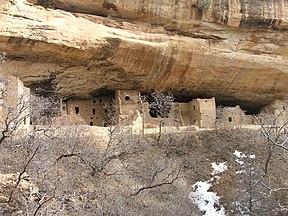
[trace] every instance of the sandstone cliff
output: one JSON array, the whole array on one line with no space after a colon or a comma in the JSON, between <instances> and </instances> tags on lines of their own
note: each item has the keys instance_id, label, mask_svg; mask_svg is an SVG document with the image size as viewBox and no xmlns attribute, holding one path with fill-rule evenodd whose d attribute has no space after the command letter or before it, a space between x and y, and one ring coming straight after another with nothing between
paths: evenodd
<instances>
[{"instance_id":1,"label":"sandstone cliff","mask_svg":"<svg viewBox=\"0 0 288 216\"><path fill-rule=\"evenodd\" d=\"M47 9L23 0L0 0L0 51L6 51L9 59L1 66L4 72L18 76L27 85L41 92L57 92L66 97L88 98L107 90L124 89L134 89L146 92L154 89L169 90L178 96L195 97L215 97L222 103L239 103L245 108L259 108L274 99L283 97L288 91L288 2L284 1L202 0L162 0L142 1L123 0L99 1L87 0L83 1L69 0L54 1L54 9Z\"/></svg>"}]
</instances>

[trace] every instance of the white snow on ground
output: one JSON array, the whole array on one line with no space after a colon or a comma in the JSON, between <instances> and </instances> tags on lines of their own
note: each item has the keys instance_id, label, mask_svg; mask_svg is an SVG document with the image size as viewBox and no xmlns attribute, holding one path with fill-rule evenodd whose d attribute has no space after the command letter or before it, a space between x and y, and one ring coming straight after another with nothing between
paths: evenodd
<instances>
[{"instance_id":1,"label":"white snow on ground","mask_svg":"<svg viewBox=\"0 0 288 216\"><path fill-rule=\"evenodd\" d=\"M245 164L244 161L243 161L238 158L246 158L255 159L256 157L256 155L255 154L247 155L239 151L235 150L233 154L237 157L235 160L235 162L240 163L238 164L243 165L242 167L244 166L245 168ZM243 174L247 171L243 170L239 170L238 172L237 170L235 174L238 175ZM254 169L252 166L251 169Z\"/></svg>"},{"instance_id":2,"label":"white snow on ground","mask_svg":"<svg viewBox=\"0 0 288 216\"><path fill-rule=\"evenodd\" d=\"M227 170L228 168L226 164L226 162L220 163L218 164L214 162L215 163L211 163L213 170L211 174L213 175L218 174Z\"/></svg>"},{"instance_id":3,"label":"white snow on ground","mask_svg":"<svg viewBox=\"0 0 288 216\"><path fill-rule=\"evenodd\" d=\"M211 173L213 177L209 180L205 182L199 181L195 183L192 187L194 191L189 193L189 197L198 207L200 211L204 212L204 216L225 216L225 210L223 206L219 205L220 196L219 198L216 193L209 191L208 190L213 186L212 183L216 179L217 181L220 177L216 175L219 174L227 170L228 168L226 164L226 162L221 163L217 163L213 162L215 163L211 163L211 165L213 169L212 173ZM255 154L247 155L240 151L235 150L233 154L237 157L235 161L241 165L244 165L244 162L239 158L249 158L253 159L256 157ZM241 174L245 173L245 170L239 170L241 171L236 171L236 174Z\"/></svg>"},{"instance_id":4,"label":"white snow on ground","mask_svg":"<svg viewBox=\"0 0 288 216\"><path fill-rule=\"evenodd\" d=\"M247 158L247 155L246 155L240 151L235 150L233 154L237 157L240 158Z\"/></svg>"},{"instance_id":5,"label":"white snow on ground","mask_svg":"<svg viewBox=\"0 0 288 216\"><path fill-rule=\"evenodd\" d=\"M245 164L244 163L244 162L238 159L234 160L241 165Z\"/></svg>"},{"instance_id":6,"label":"white snow on ground","mask_svg":"<svg viewBox=\"0 0 288 216\"><path fill-rule=\"evenodd\" d=\"M237 157L237 159L235 161L241 165L245 164L244 163L243 161L239 160L239 158L245 158L250 157L248 158L254 159L256 158L255 154L248 155L248 156L242 152L237 150L235 150L233 154L233 155Z\"/></svg>"},{"instance_id":7,"label":"white snow on ground","mask_svg":"<svg viewBox=\"0 0 288 216\"><path fill-rule=\"evenodd\" d=\"M241 154L242 152L235 150L233 154L237 157L241 157Z\"/></svg>"},{"instance_id":8,"label":"white snow on ground","mask_svg":"<svg viewBox=\"0 0 288 216\"><path fill-rule=\"evenodd\" d=\"M211 186L211 183L198 181L192 186L194 190L194 192L189 193L189 198L198 206L199 210L205 212L204 216L225 216L225 210L221 205L221 209L217 209L213 206L216 205L214 204L219 205L219 198L214 192L210 192L208 191Z\"/></svg>"},{"instance_id":9,"label":"white snow on ground","mask_svg":"<svg viewBox=\"0 0 288 216\"><path fill-rule=\"evenodd\" d=\"M245 173L245 170L239 170L241 171L236 171L236 176L237 174L241 174Z\"/></svg>"},{"instance_id":10,"label":"white snow on ground","mask_svg":"<svg viewBox=\"0 0 288 216\"><path fill-rule=\"evenodd\" d=\"M228 168L226 164L226 162L221 163L217 163L213 162L215 163L211 163L213 169L212 173L213 177L208 181L204 182L200 181L195 183L192 187L194 191L189 193L189 198L198 206L199 210L205 212L203 216L225 216L225 211L224 207L219 205L219 201L220 197L217 196L215 192L208 191L212 185L212 183L211 183L214 179L219 180L220 178L219 176L215 176L215 175L223 172L227 170ZM218 208L215 207L218 206Z\"/></svg>"}]
</instances>

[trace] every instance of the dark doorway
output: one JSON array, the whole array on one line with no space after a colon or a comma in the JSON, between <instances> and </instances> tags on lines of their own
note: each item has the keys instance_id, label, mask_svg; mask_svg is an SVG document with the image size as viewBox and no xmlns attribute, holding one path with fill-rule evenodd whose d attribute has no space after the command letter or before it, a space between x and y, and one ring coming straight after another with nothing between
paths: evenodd
<instances>
[{"instance_id":1,"label":"dark doorway","mask_svg":"<svg viewBox=\"0 0 288 216\"><path fill-rule=\"evenodd\" d=\"M75 107L75 113L78 114L79 114L80 109L78 108L80 107Z\"/></svg>"}]
</instances>

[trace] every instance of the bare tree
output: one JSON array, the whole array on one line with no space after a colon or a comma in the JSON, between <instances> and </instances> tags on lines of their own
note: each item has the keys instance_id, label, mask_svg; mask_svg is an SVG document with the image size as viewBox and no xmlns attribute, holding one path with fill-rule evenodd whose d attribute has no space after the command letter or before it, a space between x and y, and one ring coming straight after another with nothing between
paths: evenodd
<instances>
[{"instance_id":1,"label":"bare tree","mask_svg":"<svg viewBox=\"0 0 288 216\"><path fill-rule=\"evenodd\" d=\"M237 195L234 199L234 204L237 215L281 215L287 213L288 208L287 203L285 198L283 199L286 195L287 197L288 187L283 187L283 182L282 184L277 181L273 180L273 176L270 176L264 173L263 169L261 169L261 164L256 158L255 154L248 155L250 154L241 153L236 160L236 165L237 169L235 177L236 181Z\"/></svg>"},{"instance_id":2,"label":"bare tree","mask_svg":"<svg viewBox=\"0 0 288 216\"><path fill-rule=\"evenodd\" d=\"M172 103L174 100L174 96L170 93L164 94L163 92L159 91L155 91L151 93L152 94L148 97L149 103L149 113L152 117L157 118L155 117L167 118L171 109L172 105Z\"/></svg>"},{"instance_id":3,"label":"bare tree","mask_svg":"<svg viewBox=\"0 0 288 216\"><path fill-rule=\"evenodd\" d=\"M261 132L262 134L265 138L267 142L267 157L265 162L264 169L265 174L268 174L269 168L269 164L275 150L278 149L282 151L288 152L288 100L287 98L282 102L284 103L282 107L277 110L278 112L273 113L269 113L265 111L261 113L260 114L259 116L255 117L257 122L261 127Z\"/></svg>"},{"instance_id":4,"label":"bare tree","mask_svg":"<svg viewBox=\"0 0 288 216\"><path fill-rule=\"evenodd\" d=\"M116 124L116 105L114 100L111 102L106 102L103 107L107 112L107 113L109 120L110 125L112 125L112 126Z\"/></svg>"},{"instance_id":5,"label":"bare tree","mask_svg":"<svg viewBox=\"0 0 288 216\"><path fill-rule=\"evenodd\" d=\"M31 94L30 97L30 107L29 111L31 116L30 118L33 125L51 125L55 119L55 117L57 117L61 115L60 105L59 101L61 100L57 97L57 95L46 97L40 96L34 95L36 94Z\"/></svg>"},{"instance_id":6,"label":"bare tree","mask_svg":"<svg viewBox=\"0 0 288 216\"><path fill-rule=\"evenodd\" d=\"M6 56L6 52L0 52L0 63L4 63L5 61Z\"/></svg>"},{"instance_id":7,"label":"bare tree","mask_svg":"<svg viewBox=\"0 0 288 216\"><path fill-rule=\"evenodd\" d=\"M18 131L23 124L29 125L30 124L26 121L29 117L29 94L23 88L23 91L18 91L18 82L17 78L9 77L2 74L0 74L0 112L1 110L0 117L0 144L7 138L11 137L14 133Z\"/></svg>"}]
</instances>

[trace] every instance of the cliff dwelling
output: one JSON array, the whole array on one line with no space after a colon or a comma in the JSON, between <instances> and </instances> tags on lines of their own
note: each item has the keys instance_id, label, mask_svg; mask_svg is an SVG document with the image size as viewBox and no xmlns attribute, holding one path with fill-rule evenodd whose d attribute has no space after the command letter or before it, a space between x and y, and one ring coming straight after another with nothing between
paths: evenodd
<instances>
[{"instance_id":1,"label":"cliff dwelling","mask_svg":"<svg viewBox=\"0 0 288 216\"><path fill-rule=\"evenodd\" d=\"M200 128L215 128L216 111L215 98L205 99L194 99L187 103L171 102L171 106L167 112L167 116L159 116L151 115L151 109L149 102L141 100L141 95L139 91L131 90L116 90L114 98L111 96L101 97L88 100L68 100L66 103L67 114L75 114L84 119L87 125L94 126L108 126L109 119L108 114L108 110L105 109L105 103L110 103L115 100L115 122L117 125L128 126L138 125L138 127L156 127L160 124L167 126L185 126L194 125Z\"/></svg>"},{"instance_id":2,"label":"cliff dwelling","mask_svg":"<svg viewBox=\"0 0 288 216\"><path fill-rule=\"evenodd\" d=\"M185 216L190 215L228 216L232 215L279 216L288 216L288 14L288 0L76 0L0 0L0 216L55 215L59 216L114 215L124 216L145 215Z\"/></svg>"},{"instance_id":3,"label":"cliff dwelling","mask_svg":"<svg viewBox=\"0 0 288 216\"><path fill-rule=\"evenodd\" d=\"M246 114L239 105L232 107L224 107L221 111L221 115L217 117L220 120L216 120L216 105L215 98L196 98L188 102L175 102L169 101L169 108L165 111L165 115L161 116L154 115L151 111L151 102L145 101L138 90L116 90L114 94L96 97L88 100L68 100L64 103L61 99L59 103L55 103L56 107L60 103L61 111L61 115L73 115L82 120L87 126L96 126L105 127L113 125L118 125L131 127L138 131L142 131L145 128L156 128L160 126L172 127L193 126L204 129L214 129L217 123L219 127L229 129L256 125L257 121L261 121L261 117ZM23 118L21 124L21 129L29 129L30 121L31 111L29 107L29 102L30 92L29 88L25 88L22 82L17 78L10 76L6 84L2 81L0 84L1 89L0 100L2 117L2 121L8 107L15 107L15 113L17 110L17 104L26 103L26 111L21 114L18 118ZM277 99L261 109L261 113L269 114L273 118L277 119L277 125L287 121L288 116L286 115L279 118L276 117L287 108L287 101ZM111 121L111 112L113 112L113 121ZM16 94L12 94L9 92L16 92Z\"/></svg>"},{"instance_id":4,"label":"cliff dwelling","mask_svg":"<svg viewBox=\"0 0 288 216\"><path fill-rule=\"evenodd\" d=\"M108 110L107 111L104 107L106 102L107 103L112 102L112 98L107 96L102 96L104 97L99 97L89 100L68 100L66 104L66 108L64 108L64 112L66 110L68 115L73 114L75 114L79 116L84 120L87 125L94 126L101 126L105 127L109 125Z\"/></svg>"}]
</instances>

